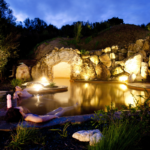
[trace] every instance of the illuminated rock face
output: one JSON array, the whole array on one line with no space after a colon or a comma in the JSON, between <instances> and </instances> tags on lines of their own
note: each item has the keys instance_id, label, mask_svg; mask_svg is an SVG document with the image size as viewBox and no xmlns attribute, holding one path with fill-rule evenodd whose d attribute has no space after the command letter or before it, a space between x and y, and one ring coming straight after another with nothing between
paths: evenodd
<instances>
[{"instance_id":1,"label":"illuminated rock face","mask_svg":"<svg viewBox=\"0 0 150 150\"><path fill-rule=\"evenodd\" d=\"M67 78L68 78L72 77L74 72L76 72L73 67L75 65L82 66L82 60L79 54L79 50L75 49L74 51L72 48L63 48L59 49L55 47L53 51L50 53L45 56L47 57L42 58L32 69L32 78L35 79L36 79L44 75L44 76L48 76L50 80L53 80L54 77L58 77ZM55 76L54 75L54 70L55 72ZM59 65L59 70L58 68ZM41 71L44 70L46 71ZM39 73L40 72L42 73Z\"/></svg>"},{"instance_id":2,"label":"illuminated rock face","mask_svg":"<svg viewBox=\"0 0 150 150\"><path fill-rule=\"evenodd\" d=\"M123 47L118 47L117 45L100 50L93 50L87 55L81 55L80 51L76 49L68 48L63 48L65 47L60 48L54 47L54 49L44 57L33 67L32 66L32 70L31 74L33 79L36 79L44 75L44 76L48 76L51 80L56 77L69 78L77 80L83 79L84 80L92 80L96 79L101 80L106 80L112 75L116 77L121 73L126 72L130 74L130 75L135 74L136 78L140 76L144 78L146 78L148 70L146 64L148 63L150 67L150 61L148 61L148 54L149 56L148 50L150 49L149 45L150 39L146 38L147 39L140 39L133 43L126 45ZM133 82L131 75L130 77L130 82ZM144 63L141 67L142 62L146 62Z\"/></svg>"},{"instance_id":3,"label":"illuminated rock face","mask_svg":"<svg viewBox=\"0 0 150 150\"><path fill-rule=\"evenodd\" d=\"M16 79L29 79L30 77L29 67L24 64L23 64L19 66L18 65L16 72Z\"/></svg>"},{"instance_id":4,"label":"illuminated rock face","mask_svg":"<svg viewBox=\"0 0 150 150\"><path fill-rule=\"evenodd\" d=\"M97 65L99 63L99 59L97 55L94 55L90 57L90 59L93 63Z\"/></svg>"},{"instance_id":5,"label":"illuminated rock face","mask_svg":"<svg viewBox=\"0 0 150 150\"><path fill-rule=\"evenodd\" d=\"M116 75L122 73L123 71L123 69L119 66L115 68L112 70L112 75Z\"/></svg>"},{"instance_id":6,"label":"illuminated rock face","mask_svg":"<svg viewBox=\"0 0 150 150\"><path fill-rule=\"evenodd\" d=\"M148 72L148 64L144 62L142 62L141 65L141 75L145 80L147 78Z\"/></svg>"},{"instance_id":7,"label":"illuminated rock face","mask_svg":"<svg viewBox=\"0 0 150 150\"><path fill-rule=\"evenodd\" d=\"M47 76L48 72L48 67L46 63L42 61L39 61L36 65L32 67L31 75L34 80L42 77L43 76Z\"/></svg>"},{"instance_id":8,"label":"illuminated rock face","mask_svg":"<svg viewBox=\"0 0 150 150\"><path fill-rule=\"evenodd\" d=\"M125 66L124 70L129 73L131 74L134 73L135 75L140 74L141 69L141 65L142 59L143 59L141 54L138 54L134 55L134 56L130 58L125 61Z\"/></svg>"},{"instance_id":9,"label":"illuminated rock face","mask_svg":"<svg viewBox=\"0 0 150 150\"><path fill-rule=\"evenodd\" d=\"M100 60L105 66L110 67L111 65L111 61L109 55L105 54L104 54L100 56L99 57Z\"/></svg>"}]
</instances>

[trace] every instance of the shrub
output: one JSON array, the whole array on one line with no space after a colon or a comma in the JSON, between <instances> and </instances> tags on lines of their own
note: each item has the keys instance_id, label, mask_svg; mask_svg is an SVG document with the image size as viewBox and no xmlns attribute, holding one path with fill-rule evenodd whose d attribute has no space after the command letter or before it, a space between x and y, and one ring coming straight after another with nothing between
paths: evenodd
<instances>
[{"instance_id":1,"label":"shrub","mask_svg":"<svg viewBox=\"0 0 150 150\"><path fill-rule=\"evenodd\" d=\"M52 82L48 85L51 87L57 86L56 85L56 83Z\"/></svg>"},{"instance_id":2,"label":"shrub","mask_svg":"<svg viewBox=\"0 0 150 150\"><path fill-rule=\"evenodd\" d=\"M133 149L133 147L140 138L141 135L139 131L140 129L140 124L136 124L126 121L125 122L121 122L113 124L113 123L108 126L110 127L104 127L102 134L104 135L100 141L96 144L94 146L90 146L89 149L90 150L128 150Z\"/></svg>"},{"instance_id":3,"label":"shrub","mask_svg":"<svg viewBox=\"0 0 150 150\"><path fill-rule=\"evenodd\" d=\"M14 89L16 86L21 86L23 82L23 80L13 78L15 79L11 80L11 84Z\"/></svg>"},{"instance_id":4,"label":"shrub","mask_svg":"<svg viewBox=\"0 0 150 150\"><path fill-rule=\"evenodd\" d=\"M81 51L81 55L84 55L89 54L89 51L84 50L86 49L81 49L80 53Z\"/></svg>"},{"instance_id":5,"label":"shrub","mask_svg":"<svg viewBox=\"0 0 150 150\"><path fill-rule=\"evenodd\" d=\"M16 132L17 133L13 133L13 131L11 135L12 140L9 144L8 147L14 149L22 149L21 145L22 146L24 145L32 142L32 143L36 144L43 143L40 145L44 145L45 144L44 141L44 137L39 137L39 130L35 129L34 127L32 128L23 127L23 125L21 125L17 127Z\"/></svg>"}]
</instances>

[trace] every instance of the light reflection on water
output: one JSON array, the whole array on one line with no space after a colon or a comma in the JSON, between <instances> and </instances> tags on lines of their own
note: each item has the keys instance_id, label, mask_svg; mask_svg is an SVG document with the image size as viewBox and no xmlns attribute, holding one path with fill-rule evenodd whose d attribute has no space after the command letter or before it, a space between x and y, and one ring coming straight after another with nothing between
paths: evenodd
<instances>
[{"instance_id":1,"label":"light reflection on water","mask_svg":"<svg viewBox=\"0 0 150 150\"><path fill-rule=\"evenodd\" d=\"M74 82L70 82L69 79L55 79L54 82L58 85L63 85L68 86L68 91L66 92L51 94L46 94L37 96L37 95L31 98L27 99L21 101L19 105L21 105L27 107L32 113L41 114L41 115L53 110L59 107L66 107L74 105L77 101L79 103L79 107L67 113L65 113L65 116L73 115L86 114L94 113L94 111L101 109L107 110L105 106L110 106L111 102L115 108L116 106L119 110L121 107L119 106L124 105L129 106L129 104L132 104L132 106L135 106L134 98L132 97L131 92L135 95L143 95L144 93L145 92L136 90L130 89L128 89L126 85L121 84L107 83L88 83ZM138 97L139 102L143 103L143 99L139 98Z\"/></svg>"}]
</instances>

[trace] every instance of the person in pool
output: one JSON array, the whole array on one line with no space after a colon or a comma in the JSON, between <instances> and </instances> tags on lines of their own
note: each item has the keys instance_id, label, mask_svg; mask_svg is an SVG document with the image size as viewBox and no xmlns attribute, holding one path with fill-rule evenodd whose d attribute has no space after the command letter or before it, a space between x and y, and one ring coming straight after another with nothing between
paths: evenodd
<instances>
[{"instance_id":1,"label":"person in pool","mask_svg":"<svg viewBox=\"0 0 150 150\"><path fill-rule=\"evenodd\" d=\"M20 86L16 86L15 88L15 92L13 96L13 99L28 98L33 96L33 95L29 93L26 89L22 89Z\"/></svg>"},{"instance_id":2,"label":"person in pool","mask_svg":"<svg viewBox=\"0 0 150 150\"><path fill-rule=\"evenodd\" d=\"M61 107L48 113L45 115L38 115L30 113L30 112L27 108L21 107L12 107L8 109L6 114L5 119L8 122L16 122L21 121L23 120L32 122L37 123L39 123L46 122L55 118L59 118L61 116L66 112L71 110L77 107L78 105L78 103L77 103L73 106L63 108Z\"/></svg>"}]
</instances>

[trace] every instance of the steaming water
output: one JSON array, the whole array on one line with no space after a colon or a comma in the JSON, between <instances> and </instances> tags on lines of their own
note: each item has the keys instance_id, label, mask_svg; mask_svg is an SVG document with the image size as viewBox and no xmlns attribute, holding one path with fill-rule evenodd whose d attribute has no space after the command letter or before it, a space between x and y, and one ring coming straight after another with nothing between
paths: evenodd
<instances>
[{"instance_id":1,"label":"steaming water","mask_svg":"<svg viewBox=\"0 0 150 150\"><path fill-rule=\"evenodd\" d=\"M129 104L132 104L132 106L135 106L134 99L131 94L131 92L135 95L143 95L144 93L143 91L139 91L131 89L128 89L125 85L121 84L105 83L90 83L70 82L69 79L55 79L54 82L58 85L63 85L68 86L68 91L59 93L51 94L46 94L38 96L36 95L33 97L16 102L16 105L18 105L26 107L33 113L41 115L51 111L59 107L66 107L71 106L78 102L79 106L75 109L64 114L64 116L78 115L83 114L90 114L97 110L102 109L106 110L106 106L110 106L111 102L113 106L118 108L118 109L122 108L119 106L124 105L129 106ZM145 100L137 98L141 103Z\"/></svg>"}]
</instances>

